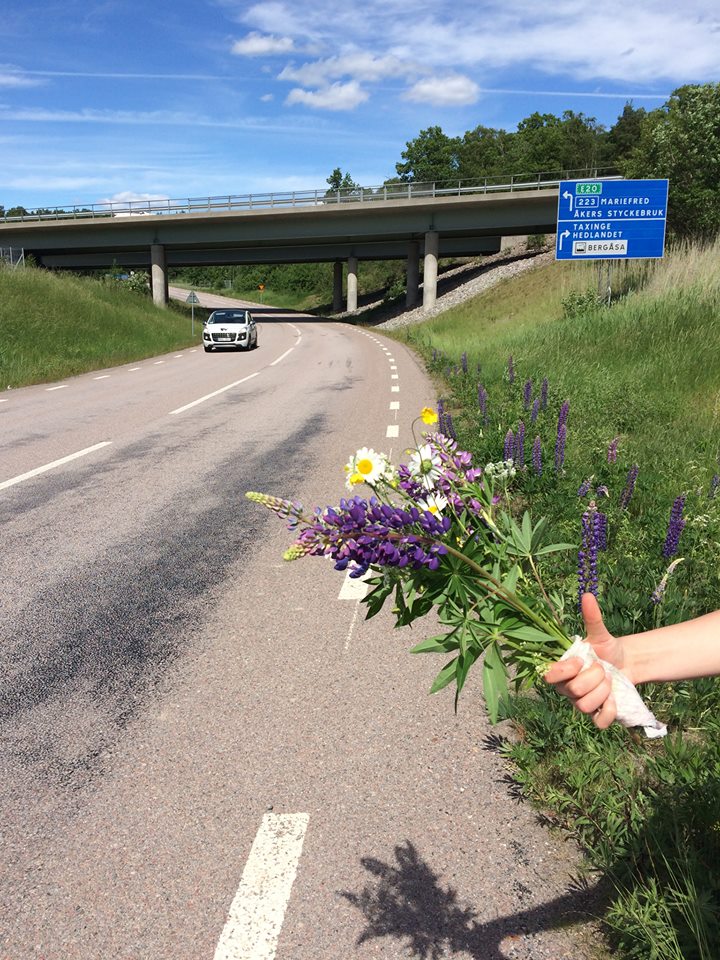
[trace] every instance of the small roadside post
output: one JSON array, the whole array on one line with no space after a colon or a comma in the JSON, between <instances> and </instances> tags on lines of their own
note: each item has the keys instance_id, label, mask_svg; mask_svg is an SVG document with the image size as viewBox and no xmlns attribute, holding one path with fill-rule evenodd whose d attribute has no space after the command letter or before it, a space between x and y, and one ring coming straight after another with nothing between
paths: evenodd
<instances>
[{"instance_id":1,"label":"small roadside post","mask_svg":"<svg viewBox=\"0 0 720 960\"><path fill-rule=\"evenodd\" d=\"M263 303L263 295L265 287L265 283L261 283L257 285L260 292L260 302Z\"/></svg>"},{"instance_id":2,"label":"small roadside post","mask_svg":"<svg viewBox=\"0 0 720 960\"><path fill-rule=\"evenodd\" d=\"M199 303L199 299L194 291L191 291L187 298L186 297L186 302L191 304L191 332L194 337L194 306Z\"/></svg>"}]
</instances>

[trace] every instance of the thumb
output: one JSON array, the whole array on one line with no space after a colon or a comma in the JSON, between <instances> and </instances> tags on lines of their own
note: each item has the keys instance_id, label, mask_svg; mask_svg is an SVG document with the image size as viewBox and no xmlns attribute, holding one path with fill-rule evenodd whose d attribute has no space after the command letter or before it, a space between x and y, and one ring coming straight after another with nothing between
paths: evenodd
<instances>
[{"instance_id":1,"label":"thumb","mask_svg":"<svg viewBox=\"0 0 720 960\"><path fill-rule=\"evenodd\" d=\"M596 599L594 595L590 593L584 593L581 599L581 604L582 614L585 625L587 641L593 646L604 643L614 639L603 623L602 614Z\"/></svg>"}]
</instances>

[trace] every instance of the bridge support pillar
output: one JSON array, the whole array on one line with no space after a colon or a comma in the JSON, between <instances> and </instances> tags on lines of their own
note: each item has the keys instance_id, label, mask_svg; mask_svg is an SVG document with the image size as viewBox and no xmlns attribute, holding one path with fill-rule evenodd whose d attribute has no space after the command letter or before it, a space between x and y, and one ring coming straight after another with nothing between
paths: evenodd
<instances>
[{"instance_id":1,"label":"bridge support pillar","mask_svg":"<svg viewBox=\"0 0 720 960\"><path fill-rule=\"evenodd\" d=\"M349 256L348 261L347 290L347 312L353 312L357 310L358 284L358 258L355 256Z\"/></svg>"},{"instance_id":2,"label":"bridge support pillar","mask_svg":"<svg viewBox=\"0 0 720 960\"><path fill-rule=\"evenodd\" d=\"M153 300L156 306L162 307L166 307L168 300L168 283L166 265L165 249L163 245L159 244L151 244L151 284Z\"/></svg>"},{"instance_id":3,"label":"bridge support pillar","mask_svg":"<svg viewBox=\"0 0 720 960\"><path fill-rule=\"evenodd\" d=\"M408 246L408 251L406 269L406 307L411 308L418 302L419 296L419 244L415 241L411 241Z\"/></svg>"},{"instance_id":4,"label":"bridge support pillar","mask_svg":"<svg viewBox=\"0 0 720 960\"><path fill-rule=\"evenodd\" d=\"M341 313L343 309L343 265L342 261L335 261L333 269L333 313Z\"/></svg>"},{"instance_id":5,"label":"bridge support pillar","mask_svg":"<svg viewBox=\"0 0 720 960\"><path fill-rule=\"evenodd\" d=\"M437 231L428 231L425 235L425 249L423 283L423 309L427 311L435 305L437 297L437 281L438 263L439 235Z\"/></svg>"}]
</instances>

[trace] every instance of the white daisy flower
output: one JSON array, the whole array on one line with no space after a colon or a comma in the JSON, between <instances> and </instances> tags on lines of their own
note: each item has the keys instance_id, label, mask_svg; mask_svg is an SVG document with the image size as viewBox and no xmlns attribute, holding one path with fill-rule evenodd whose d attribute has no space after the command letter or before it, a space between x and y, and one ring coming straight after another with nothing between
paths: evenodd
<instances>
[{"instance_id":1,"label":"white daisy flower","mask_svg":"<svg viewBox=\"0 0 720 960\"><path fill-rule=\"evenodd\" d=\"M387 458L384 454L375 452L372 448L363 447L359 449L346 465L347 478L346 485L350 488L359 483L366 483L372 486L383 478L389 466Z\"/></svg>"},{"instance_id":2,"label":"white daisy flower","mask_svg":"<svg viewBox=\"0 0 720 960\"><path fill-rule=\"evenodd\" d=\"M435 482L442 474L442 462L439 453L426 443L414 450L407 465L411 475L420 480L424 488L430 490L434 488Z\"/></svg>"},{"instance_id":3,"label":"white daisy flower","mask_svg":"<svg viewBox=\"0 0 720 960\"><path fill-rule=\"evenodd\" d=\"M418 502L418 508L424 511L428 511L435 515L441 514L446 507L448 502L446 498L440 494L435 494L429 493L424 500Z\"/></svg>"}]
</instances>

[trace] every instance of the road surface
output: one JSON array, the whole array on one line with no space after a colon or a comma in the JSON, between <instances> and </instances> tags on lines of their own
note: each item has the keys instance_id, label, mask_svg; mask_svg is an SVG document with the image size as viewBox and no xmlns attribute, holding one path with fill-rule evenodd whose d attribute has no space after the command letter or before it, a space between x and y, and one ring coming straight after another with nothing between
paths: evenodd
<instances>
[{"instance_id":1,"label":"road surface","mask_svg":"<svg viewBox=\"0 0 720 960\"><path fill-rule=\"evenodd\" d=\"M308 505L335 503L345 494L343 463L362 444L399 456L412 442L411 421L435 393L412 353L371 331L282 313L261 321L256 352L203 354L201 347L10 393L0 398L1 634L3 669L0 690L0 959L19 960L343 960L347 958L583 958L582 927L562 929L584 899L568 889L574 854L539 826L531 809L515 799L483 713L477 676L468 682L456 717L450 691L427 696L438 661L407 654L424 628L393 632L389 611L367 622L353 586L325 560L281 561L291 536L278 519L243 497L248 488L299 499Z\"/></svg>"}]
</instances>

